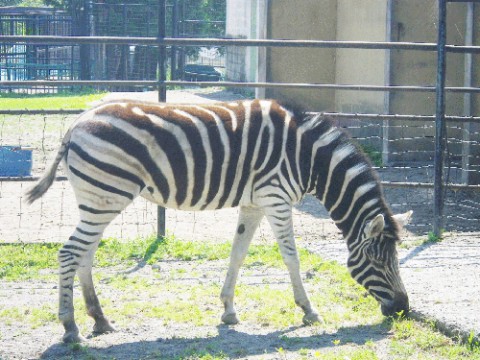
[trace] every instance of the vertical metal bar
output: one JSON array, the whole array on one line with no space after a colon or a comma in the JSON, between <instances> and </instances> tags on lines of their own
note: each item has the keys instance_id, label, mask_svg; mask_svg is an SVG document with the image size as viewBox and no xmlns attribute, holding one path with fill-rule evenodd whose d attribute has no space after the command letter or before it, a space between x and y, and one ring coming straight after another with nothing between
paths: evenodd
<instances>
[{"instance_id":1,"label":"vertical metal bar","mask_svg":"<svg viewBox=\"0 0 480 360\"><path fill-rule=\"evenodd\" d=\"M471 149L470 142L471 144L472 123L468 122L463 124L462 149L462 183L469 184L471 179L470 174L471 161L470 157L471 153ZM472 2L467 3L466 22L465 41L465 45L469 46L473 45L474 10L474 3ZM469 87L473 86L473 53L466 53L464 56L464 86ZM464 93L464 116L472 116L472 93Z\"/></svg>"},{"instance_id":2,"label":"vertical metal bar","mask_svg":"<svg viewBox=\"0 0 480 360\"><path fill-rule=\"evenodd\" d=\"M166 47L161 44L166 35L166 0L159 0L158 29L158 41L159 39L158 54L158 100L161 102L166 102L166 88L165 84L166 78L166 71L165 66L166 62ZM157 209L157 239L163 238L166 233L166 216L164 207L158 206Z\"/></svg>"},{"instance_id":3,"label":"vertical metal bar","mask_svg":"<svg viewBox=\"0 0 480 360\"><path fill-rule=\"evenodd\" d=\"M443 173L443 168L445 145L445 89L446 67L446 52L445 48L446 42L446 24L447 0L439 0L438 4L438 30L437 53L437 71L436 94L436 118L435 122L436 128L434 170L434 218L433 231L436 236L440 236L443 228L443 214L444 196Z\"/></svg>"},{"instance_id":4,"label":"vertical metal bar","mask_svg":"<svg viewBox=\"0 0 480 360\"><path fill-rule=\"evenodd\" d=\"M123 79L127 80L128 78L129 80L128 71L128 65L129 49L129 45L122 45L121 48L122 58L121 58L123 70ZM128 36L127 32L127 4L123 2L122 11L123 35L121 35L125 37Z\"/></svg>"},{"instance_id":5,"label":"vertical metal bar","mask_svg":"<svg viewBox=\"0 0 480 360\"><path fill-rule=\"evenodd\" d=\"M382 123L382 161L384 164L388 164L390 160L390 151L389 147L390 133L390 121L385 119ZM386 30L385 41L390 42L392 41L392 34L393 0L387 0ZM388 86L391 85L391 50L386 48L385 53L384 78L384 84ZM391 95L390 91L386 91L384 97L384 113L389 115L390 111L390 105Z\"/></svg>"},{"instance_id":6,"label":"vertical metal bar","mask_svg":"<svg viewBox=\"0 0 480 360\"><path fill-rule=\"evenodd\" d=\"M177 79L177 68L176 64L177 52L177 47L175 46L171 46L170 51L170 78L173 80ZM172 37L178 37L178 12L179 8L177 0L173 0L172 15Z\"/></svg>"},{"instance_id":7,"label":"vertical metal bar","mask_svg":"<svg viewBox=\"0 0 480 360\"><path fill-rule=\"evenodd\" d=\"M158 91L159 89L158 99L161 103L166 101L166 88L165 84L166 78L166 47L160 43L162 43L166 35L166 0L159 0L158 30L158 38L159 42L158 53L159 79L158 77Z\"/></svg>"},{"instance_id":8,"label":"vertical metal bar","mask_svg":"<svg viewBox=\"0 0 480 360\"><path fill-rule=\"evenodd\" d=\"M259 0L256 5L257 23L257 39L268 39L268 14L270 6L270 0ZM266 47L257 47L256 82L267 82L267 51L268 51ZM263 100L266 96L266 88L255 88L255 97Z\"/></svg>"}]
</instances>

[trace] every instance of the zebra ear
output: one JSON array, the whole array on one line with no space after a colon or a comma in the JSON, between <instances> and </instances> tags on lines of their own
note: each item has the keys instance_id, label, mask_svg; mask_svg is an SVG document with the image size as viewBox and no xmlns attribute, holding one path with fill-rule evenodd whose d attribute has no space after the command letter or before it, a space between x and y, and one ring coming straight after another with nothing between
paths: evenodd
<instances>
[{"instance_id":1,"label":"zebra ear","mask_svg":"<svg viewBox=\"0 0 480 360\"><path fill-rule=\"evenodd\" d=\"M385 225L385 221L383 215L379 214L371 221L366 225L364 232L367 239L369 238L373 238L379 235L383 230Z\"/></svg>"},{"instance_id":2,"label":"zebra ear","mask_svg":"<svg viewBox=\"0 0 480 360\"><path fill-rule=\"evenodd\" d=\"M402 214L399 214L393 215L393 218L400 228L401 229L405 226L410 222L413 211L411 210L408 211Z\"/></svg>"}]
</instances>

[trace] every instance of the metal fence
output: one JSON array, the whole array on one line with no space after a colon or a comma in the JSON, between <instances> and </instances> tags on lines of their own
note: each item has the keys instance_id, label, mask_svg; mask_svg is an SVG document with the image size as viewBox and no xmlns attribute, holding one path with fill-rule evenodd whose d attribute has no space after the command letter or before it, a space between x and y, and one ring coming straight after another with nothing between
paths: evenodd
<instances>
[{"instance_id":1,"label":"metal fence","mask_svg":"<svg viewBox=\"0 0 480 360\"><path fill-rule=\"evenodd\" d=\"M456 46L446 44L446 0L439 0L438 43L344 41L300 40L192 38L167 37L165 16L166 0L160 0L158 28L158 37L118 37L106 36L73 37L35 36L0 36L0 41L22 44L46 43L51 44L88 44L152 46L158 48L158 78L154 80L50 81L1 81L0 86L8 87L25 86L125 86L159 90L159 101L166 101L166 89L171 86L196 87L222 86L229 88L281 88L326 89L358 91L405 92L430 92L436 95L436 114L423 116L406 114L361 114L331 113L341 127L348 118L348 127L352 130L368 127L377 129L377 140L382 141L383 121L404 120L418 123L418 131L436 135L431 140L434 146L432 153L433 161L420 169L408 163L379 170L386 188L397 194L395 199L403 199L400 208L407 204L420 208L432 203L431 208L423 209L423 230L430 229L438 236L445 227L466 231L479 230L478 219L480 215L479 185L466 185L464 173L478 175L479 154L471 148L478 149L480 142L478 127L480 116L445 116L445 93L479 94L480 88L468 84L462 87L445 87L446 53L480 54L480 46ZM438 57L437 86L386 86L330 84L250 82L190 82L178 80L167 80L167 48L181 48L207 46L334 48L374 50L407 50L436 52ZM159 207L157 232L162 236L165 232L165 214ZM2 178L3 183L13 180L34 180L29 179ZM357 139L362 142L362 131L358 131ZM5 116L15 112L4 111ZM399 133L405 125L399 124ZM392 203L394 208L400 204ZM472 55L465 55L471 60ZM460 138L462 132L465 136Z\"/></svg>"},{"instance_id":2,"label":"metal fence","mask_svg":"<svg viewBox=\"0 0 480 360\"><path fill-rule=\"evenodd\" d=\"M3 41L0 45L0 80L18 81L27 80L72 80L78 78L79 68L78 69L79 47L74 44L57 44L39 43L33 44ZM69 36L73 34L71 17L63 11L43 8L0 8L0 35L56 35ZM24 92L34 93L41 92L53 92L59 89L51 87L47 88L31 87L27 89L20 89Z\"/></svg>"}]
</instances>

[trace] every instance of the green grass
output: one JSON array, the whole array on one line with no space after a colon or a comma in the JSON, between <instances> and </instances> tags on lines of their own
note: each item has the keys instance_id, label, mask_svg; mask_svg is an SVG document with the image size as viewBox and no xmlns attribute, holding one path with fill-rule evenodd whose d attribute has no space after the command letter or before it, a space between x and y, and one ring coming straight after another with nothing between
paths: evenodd
<instances>
[{"instance_id":1,"label":"green grass","mask_svg":"<svg viewBox=\"0 0 480 360\"><path fill-rule=\"evenodd\" d=\"M340 360L345 359L369 360L382 358L395 359L480 359L480 346L473 334L465 345L436 331L434 324L423 324L410 319L393 320L381 316L378 303L352 280L346 269L334 262L326 261L304 250L300 251L302 271L310 274L304 283L325 323L303 328L301 335L290 332L301 324L302 311L295 305L286 270L276 245L257 245L251 247L236 290L236 303L240 319L245 326L266 328L266 334L279 333L275 349L279 358ZM205 341L205 333L195 342L195 332L191 342L173 358L206 359L222 359L238 356L249 357L249 349L239 342L237 350L225 350L215 339L222 307L218 298L226 270L231 245L206 242L189 242L170 237L162 241L153 237L123 242L113 239L103 240L98 251L94 276L105 313L114 320L119 328L135 328L160 320L159 326L169 327L180 324L212 334L213 339ZM0 283L41 280L42 284L57 283L53 276L57 269L56 253L60 245L42 244L5 244L0 247ZM21 322L25 332L34 332L42 326L61 326L56 324L56 300L43 304L10 306L0 306L0 322L6 326ZM75 296L76 321L83 333L88 334L93 323L86 314L81 296ZM78 358L96 358L95 351L84 345L71 348ZM139 264L153 267L146 273L125 271ZM56 290L51 287L51 298L56 299ZM361 334L361 340L351 338ZM46 281L45 274L50 274Z\"/></svg>"},{"instance_id":2,"label":"green grass","mask_svg":"<svg viewBox=\"0 0 480 360\"><path fill-rule=\"evenodd\" d=\"M375 148L374 146L361 144L360 146L363 151L370 159L373 165L377 167L382 167L383 165L382 153Z\"/></svg>"},{"instance_id":3,"label":"green grass","mask_svg":"<svg viewBox=\"0 0 480 360\"><path fill-rule=\"evenodd\" d=\"M406 241L399 244L400 248L408 249L425 245L430 245L438 243L442 241L443 239L442 240L443 230L439 237L432 232L434 231L429 231L426 238L416 238L415 240L411 241Z\"/></svg>"},{"instance_id":4,"label":"green grass","mask_svg":"<svg viewBox=\"0 0 480 360\"><path fill-rule=\"evenodd\" d=\"M92 93L71 93L49 94L35 94L31 95L21 94L0 94L0 110L34 110L57 109L68 110L77 109L81 110L90 107L92 103L99 100L105 96L105 93Z\"/></svg>"},{"instance_id":5,"label":"green grass","mask_svg":"<svg viewBox=\"0 0 480 360\"><path fill-rule=\"evenodd\" d=\"M6 281L14 281L44 278L42 270L51 269L55 269L57 265L57 254L60 244L0 244L0 279Z\"/></svg>"}]
</instances>

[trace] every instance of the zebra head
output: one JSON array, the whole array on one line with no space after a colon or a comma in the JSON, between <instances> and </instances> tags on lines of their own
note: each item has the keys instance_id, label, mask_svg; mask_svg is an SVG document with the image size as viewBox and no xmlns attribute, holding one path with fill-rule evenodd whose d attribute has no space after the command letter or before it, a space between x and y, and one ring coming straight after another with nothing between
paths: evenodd
<instances>
[{"instance_id":1,"label":"zebra head","mask_svg":"<svg viewBox=\"0 0 480 360\"><path fill-rule=\"evenodd\" d=\"M364 228L356 242L358 245L350 249L348 261L348 268L353 278L360 284L365 287L370 294L380 303L383 316L397 316L401 314L406 315L409 310L409 303L408 296L400 275L396 244L400 241L398 234L400 229L407 224L410 219L412 211L408 211L407 213L391 216L391 221L386 220L383 214L379 214L371 220L366 222Z\"/></svg>"}]
</instances>

